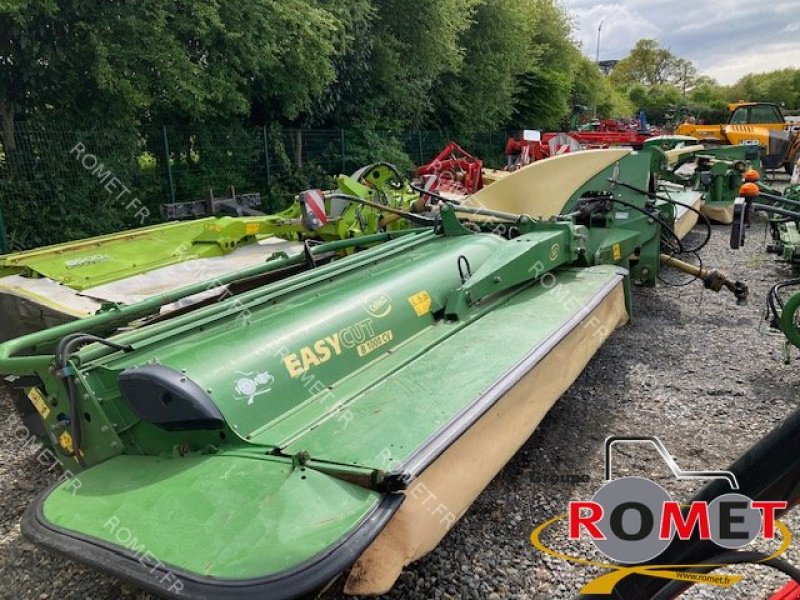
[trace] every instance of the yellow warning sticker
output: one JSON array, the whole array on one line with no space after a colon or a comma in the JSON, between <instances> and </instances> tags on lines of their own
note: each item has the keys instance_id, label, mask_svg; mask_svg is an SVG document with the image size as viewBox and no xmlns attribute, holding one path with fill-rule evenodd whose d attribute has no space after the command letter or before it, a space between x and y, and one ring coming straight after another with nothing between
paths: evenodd
<instances>
[{"instance_id":1,"label":"yellow warning sticker","mask_svg":"<svg viewBox=\"0 0 800 600\"><path fill-rule=\"evenodd\" d=\"M28 397L42 418L47 418L50 412L50 409L46 402L45 398L37 388L32 388L28 393Z\"/></svg>"},{"instance_id":2,"label":"yellow warning sticker","mask_svg":"<svg viewBox=\"0 0 800 600\"><path fill-rule=\"evenodd\" d=\"M431 311L430 309L432 301L430 296L427 291L423 290L409 297L408 299L417 316L423 316Z\"/></svg>"},{"instance_id":3,"label":"yellow warning sticker","mask_svg":"<svg viewBox=\"0 0 800 600\"><path fill-rule=\"evenodd\" d=\"M60 445L66 452L71 454L74 453L74 448L73 439L69 432L65 431L59 436L58 440Z\"/></svg>"},{"instance_id":4,"label":"yellow warning sticker","mask_svg":"<svg viewBox=\"0 0 800 600\"><path fill-rule=\"evenodd\" d=\"M621 257L621 249L620 244L617 243L612 246L612 250L613 260L619 260Z\"/></svg>"},{"instance_id":5,"label":"yellow warning sticker","mask_svg":"<svg viewBox=\"0 0 800 600\"><path fill-rule=\"evenodd\" d=\"M257 222L251 223L245 223L245 234L249 236L250 235L255 235L259 233L260 226Z\"/></svg>"}]
</instances>

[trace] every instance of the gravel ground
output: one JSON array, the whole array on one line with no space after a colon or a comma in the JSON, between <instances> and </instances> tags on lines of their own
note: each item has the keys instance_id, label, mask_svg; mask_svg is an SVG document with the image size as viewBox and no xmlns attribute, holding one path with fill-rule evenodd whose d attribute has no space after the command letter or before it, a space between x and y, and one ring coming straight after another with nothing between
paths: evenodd
<instances>
[{"instance_id":1,"label":"gravel ground","mask_svg":"<svg viewBox=\"0 0 800 600\"><path fill-rule=\"evenodd\" d=\"M753 225L745 250L734 252L727 248L729 228L716 226L711 244L702 252L705 264L719 266L751 287L751 302L737 307L731 295L705 291L697 284L681 288L664 286L635 290L633 322L616 332L542 423L534 435L474 503L471 509L431 554L406 569L387 598L519 598L572 598L590 577L593 571L537 553L527 539L534 526L561 512L570 499L589 499L602 483L602 444L607 435L658 435L684 469L723 469L795 409L800 370L781 361L781 338L767 331L762 319L763 301L769 286L792 275L790 269L764 253L763 224ZM0 462L0 598L152 598L148 594L35 548L19 534L20 515L36 494L58 478L57 470L40 465L8 419L3 420ZM655 477L676 499L686 499L700 486L672 480L655 454L643 448L615 453L615 473ZM732 571L747 577L726 593L698 587L685 594L686 598L766 598L786 581L785 576L749 565ZM587 544L564 545L563 538L550 536L551 544L574 555L591 551ZM800 510L784 519L792 530L800 533ZM785 558L800 566L800 552L795 543ZM553 477L583 479L578 483L540 483ZM327 599L340 598L340 581L323 594Z\"/></svg>"}]
</instances>

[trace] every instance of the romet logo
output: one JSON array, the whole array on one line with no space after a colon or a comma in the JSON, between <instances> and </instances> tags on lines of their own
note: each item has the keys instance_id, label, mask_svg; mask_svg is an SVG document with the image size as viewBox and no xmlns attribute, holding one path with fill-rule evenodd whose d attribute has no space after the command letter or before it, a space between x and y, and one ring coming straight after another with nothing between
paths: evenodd
<instances>
[{"instance_id":1,"label":"romet logo","mask_svg":"<svg viewBox=\"0 0 800 600\"><path fill-rule=\"evenodd\" d=\"M675 537L687 540L694 535L701 540L708 540L725 549L737 549L749 544L761 535L765 540L774 540L779 530L781 545L769 558L774 558L785 552L791 542L791 533L785 525L776 519L776 512L786 508L786 501L755 501L738 492L739 486L735 475L728 471L682 471L658 438L608 437L605 443L605 483L589 501L573 501L569 503L568 512L553 518L537 527L530 536L531 542L538 550L565 560L612 570L585 584L581 594L611 594L616 583L628 575L634 574L688 581L728 588L742 579L741 575L699 573L686 570L702 565L640 565L661 556ZM731 492L716 497L710 502L693 502L686 506L672 500L667 491L652 480L642 477L626 477L612 480L611 452L614 446L622 443L654 445L677 479L723 479L730 485ZM542 543L541 536L546 529L563 520L567 521L569 540L578 540L588 536L599 551L612 560L626 565L608 564L563 554L549 548Z\"/></svg>"}]
</instances>

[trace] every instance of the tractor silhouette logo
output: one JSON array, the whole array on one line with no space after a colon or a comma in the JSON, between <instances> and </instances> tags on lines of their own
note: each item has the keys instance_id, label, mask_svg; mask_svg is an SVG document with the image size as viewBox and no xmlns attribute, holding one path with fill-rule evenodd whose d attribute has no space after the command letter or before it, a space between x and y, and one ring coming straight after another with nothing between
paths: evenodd
<instances>
[{"instance_id":1,"label":"tractor silhouette logo","mask_svg":"<svg viewBox=\"0 0 800 600\"><path fill-rule=\"evenodd\" d=\"M687 471L680 469L672 455L668 451L659 438L653 436L641 437L609 436L605 441L605 481L610 482L612 478L612 449L616 446L623 444L653 445L657 451L675 477L680 480L699 480L722 479L728 482L732 490L739 490L738 481L733 473L729 471Z\"/></svg>"}]
</instances>

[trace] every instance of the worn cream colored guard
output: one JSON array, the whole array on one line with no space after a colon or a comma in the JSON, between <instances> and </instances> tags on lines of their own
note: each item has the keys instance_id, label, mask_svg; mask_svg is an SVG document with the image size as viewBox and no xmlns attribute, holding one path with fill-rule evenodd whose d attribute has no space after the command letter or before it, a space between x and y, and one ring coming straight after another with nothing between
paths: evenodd
<instances>
[{"instance_id":1,"label":"worn cream colored guard","mask_svg":"<svg viewBox=\"0 0 800 600\"><path fill-rule=\"evenodd\" d=\"M483 168L482 173L484 185L485 187L507 177L512 173L509 171Z\"/></svg>"},{"instance_id":2,"label":"worn cream colored guard","mask_svg":"<svg viewBox=\"0 0 800 600\"><path fill-rule=\"evenodd\" d=\"M502 397L500 401L460 438L410 486L403 504L386 527L361 556L351 570L345 588L347 594L368 595L385 593L392 587L404 566L420 558L435 548L453 525L452 514L456 521L461 518L480 493L526 441L556 401L574 381L613 330L628 321L624 298L623 285L621 281L612 292L533 369ZM521 530L518 534L524 538L529 533ZM415 493L414 489L421 489L425 493Z\"/></svg>"},{"instance_id":3,"label":"worn cream colored guard","mask_svg":"<svg viewBox=\"0 0 800 600\"><path fill-rule=\"evenodd\" d=\"M682 241L694 227L697 224L699 217L696 213L686 210L675 222L674 231L677 237ZM698 210L702 210L702 201L698 200L693 206Z\"/></svg>"},{"instance_id":4,"label":"worn cream colored guard","mask_svg":"<svg viewBox=\"0 0 800 600\"><path fill-rule=\"evenodd\" d=\"M516 171L484 188L464 201L465 206L484 208L516 214L547 218L560 214L570 197L593 176L632 152L630 149L609 149L607 150L590 150L560 155L535 162ZM491 220L474 216L470 215L471 220Z\"/></svg>"},{"instance_id":5,"label":"worn cream colored guard","mask_svg":"<svg viewBox=\"0 0 800 600\"><path fill-rule=\"evenodd\" d=\"M719 206L704 204L701 211L710 219L716 222L727 225L733 223L734 213L734 208L732 204Z\"/></svg>"},{"instance_id":6,"label":"worn cream colored guard","mask_svg":"<svg viewBox=\"0 0 800 600\"><path fill-rule=\"evenodd\" d=\"M674 230L678 238L682 240L692 230L699 220L699 215L695 212L682 207L678 206L678 213L675 221ZM695 201L690 204L695 210L702 212L704 207L704 195L698 192Z\"/></svg>"},{"instance_id":7,"label":"worn cream colored guard","mask_svg":"<svg viewBox=\"0 0 800 600\"><path fill-rule=\"evenodd\" d=\"M696 145L686 146L665 151L669 165L673 165L678 162L681 157L685 155L702 151L706 148L701 144L694 144Z\"/></svg>"}]
</instances>

